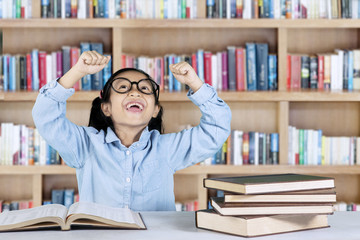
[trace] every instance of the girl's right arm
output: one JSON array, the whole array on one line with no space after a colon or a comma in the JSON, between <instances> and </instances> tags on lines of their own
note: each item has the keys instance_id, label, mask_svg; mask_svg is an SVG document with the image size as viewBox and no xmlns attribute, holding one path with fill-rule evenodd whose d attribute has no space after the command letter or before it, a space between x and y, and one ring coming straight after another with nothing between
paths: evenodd
<instances>
[{"instance_id":1,"label":"girl's right arm","mask_svg":"<svg viewBox=\"0 0 360 240\"><path fill-rule=\"evenodd\" d=\"M90 52L84 52L80 57L77 63L63 76L59 79L51 82L42 87L36 101L32 111L33 118L35 125L38 129L40 134L47 142L51 146L56 149L64 160L69 166L78 168L82 166L83 164L80 157L88 148L88 140L84 131L84 129L69 121L66 117L66 101L74 92L73 85L83 77L88 74L93 74L103 69L109 61L110 57L105 57L94 51Z\"/></svg>"}]
</instances>

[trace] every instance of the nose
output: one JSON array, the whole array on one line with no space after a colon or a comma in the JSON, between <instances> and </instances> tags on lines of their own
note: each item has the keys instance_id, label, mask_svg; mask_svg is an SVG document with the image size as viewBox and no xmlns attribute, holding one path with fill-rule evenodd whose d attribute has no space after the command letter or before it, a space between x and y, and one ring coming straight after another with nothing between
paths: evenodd
<instances>
[{"instance_id":1,"label":"nose","mask_svg":"<svg viewBox=\"0 0 360 240\"><path fill-rule=\"evenodd\" d=\"M139 91L138 90L136 86L132 85L132 86L129 92L129 95L135 97L140 97L141 96Z\"/></svg>"}]
</instances>

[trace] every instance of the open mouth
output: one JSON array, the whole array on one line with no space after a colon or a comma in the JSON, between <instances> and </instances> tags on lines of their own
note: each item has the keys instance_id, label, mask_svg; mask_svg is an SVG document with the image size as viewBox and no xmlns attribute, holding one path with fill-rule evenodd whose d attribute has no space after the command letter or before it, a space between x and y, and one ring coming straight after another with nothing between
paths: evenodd
<instances>
[{"instance_id":1,"label":"open mouth","mask_svg":"<svg viewBox=\"0 0 360 240\"><path fill-rule=\"evenodd\" d=\"M143 111L144 107L141 103L135 102L131 102L126 105L126 110L134 112L139 112Z\"/></svg>"}]
</instances>

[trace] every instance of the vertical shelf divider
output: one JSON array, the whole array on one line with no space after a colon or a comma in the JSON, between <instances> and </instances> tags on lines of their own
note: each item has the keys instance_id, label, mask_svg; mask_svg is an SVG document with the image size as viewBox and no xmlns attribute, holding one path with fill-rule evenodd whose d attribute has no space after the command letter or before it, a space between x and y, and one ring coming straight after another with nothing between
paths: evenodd
<instances>
[{"instance_id":1,"label":"vertical shelf divider","mask_svg":"<svg viewBox=\"0 0 360 240\"><path fill-rule=\"evenodd\" d=\"M278 27L278 36L277 34L278 40L278 87L278 91L283 91L287 90L287 75L286 77L287 71L287 29L285 28L280 27L279 29Z\"/></svg>"},{"instance_id":2,"label":"vertical shelf divider","mask_svg":"<svg viewBox=\"0 0 360 240\"><path fill-rule=\"evenodd\" d=\"M278 121L279 141L279 164L283 165L287 165L288 163L288 136L289 116L289 102L287 101L280 101L278 104Z\"/></svg>"},{"instance_id":3,"label":"vertical shelf divider","mask_svg":"<svg viewBox=\"0 0 360 240\"><path fill-rule=\"evenodd\" d=\"M113 29L112 27L112 57L113 73L121 68L122 62L121 64L122 46L122 29L118 27L114 27Z\"/></svg>"},{"instance_id":4,"label":"vertical shelf divider","mask_svg":"<svg viewBox=\"0 0 360 240\"><path fill-rule=\"evenodd\" d=\"M38 174L33 174L33 187L32 191L33 199L33 205L34 207L41 206L42 204L42 199L43 183L42 179L43 175L40 173L36 173Z\"/></svg>"}]
</instances>

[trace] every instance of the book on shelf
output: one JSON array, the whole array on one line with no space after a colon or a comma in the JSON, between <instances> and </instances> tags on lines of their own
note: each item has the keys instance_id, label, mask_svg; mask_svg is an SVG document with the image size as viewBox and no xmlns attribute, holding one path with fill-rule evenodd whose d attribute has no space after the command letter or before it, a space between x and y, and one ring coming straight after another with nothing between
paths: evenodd
<instances>
[{"instance_id":1,"label":"book on shelf","mask_svg":"<svg viewBox=\"0 0 360 240\"><path fill-rule=\"evenodd\" d=\"M224 202L227 203L277 203L332 203L336 203L336 192L332 189L324 189L322 190L317 190L285 192L276 193L260 194L237 194L229 192L224 192Z\"/></svg>"},{"instance_id":2,"label":"book on shelf","mask_svg":"<svg viewBox=\"0 0 360 240\"><path fill-rule=\"evenodd\" d=\"M73 227L77 227L96 228L96 227L105 228L134 229L147 229L141 217L140 213L133 212L132 210L123 208L115 208L95 203L85 202L78 202L71 205L69 209L62 205L58 204L51 204L33 208L15 211L6 211L0 214L0 231L12 231L36 229L59 228L62 230L69 230Z\"/></svg>"},{"instance_id":3,"label":"book on shelf","mask_svg":"<svg viewBox=\"0 0 360 240\"><path fill-rule=\"evenodd\" d=\"M307 215L287 215L255 216L222 216L218 214L213 210L198 210L195 215L195 219L196 227L199 228L246 237L251 237L296 231L329 227L328 222L327 215L319 215L315 214Z\"/></svg>"},{"instance_id":4,"label":"book on shelf","mask_svg":"<svg viewBox=\"0 0 360 240\"><path fill-rule=\"evenodd\" d=\"M345 137L347 136L330 137L324 135L322 129L298 129L293 126L288 126L288 133L289 146L288 151L288 164L291 165L360 165L360 157L358 149L360 149L360 138L355 136Z\"/></svg>"},{"instance_id":5,"label":"book on shelf","mask_svg":"<svg viewBox=\"0 0 360 240\"><path fill-rule=\"evenodd\" d=\"M229 203L225 202L223 197L211 197L211 205L219 214L224 215L234 216L241 215L262 215L285 214L332 214L334 210L332 203L303 203L305 202L299 203L292 202L290 203L286 202L268 203L244 202L233 202Z\"/></svg>"},{"instance_id":6,"label":"book on shelf","mask_svg":"<svg viewBox=\"0 0 360 240\"><path fill-rule=\"evenodd\" d=\"M319 189L334 188L334 178L317 176L297 174L276 174L272 175L264 175L244 176L232 177L210 178L206 178L202 181L205 188L215 189L245 194L267 193L276 192L296 191L305 190L312 190Z\"/></svg>"}]
</instances>

